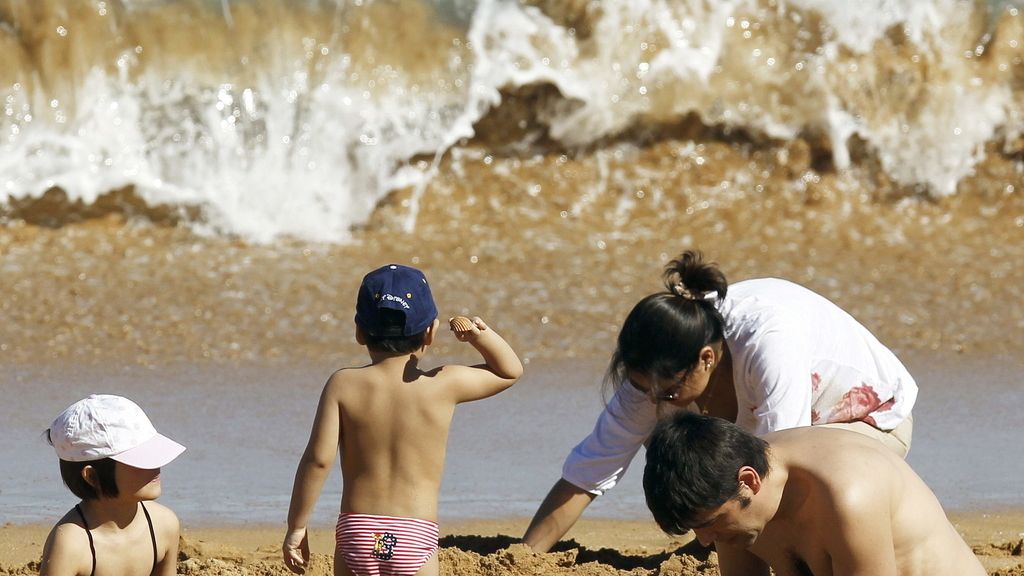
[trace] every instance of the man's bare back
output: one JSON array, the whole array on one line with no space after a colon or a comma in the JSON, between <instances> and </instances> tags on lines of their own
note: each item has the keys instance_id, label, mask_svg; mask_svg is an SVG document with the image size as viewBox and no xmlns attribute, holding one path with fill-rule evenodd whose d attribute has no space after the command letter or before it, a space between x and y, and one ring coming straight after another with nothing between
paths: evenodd
<instances>
[{"instance_id":1,"label":"man's bare back","mask_svg":"<svg viewBox=\"0 0 1024 576\"><path fill-rule=\"evenodd\" d=\"M887 450L876 440L847 430L806 427L775 432L762 437L768 444L768 469L764 475L751 466L738 466L738 495L721 505L702 510L686 521L703 544L716 543L723 576L769 575L769 565L777 576L985 576L984 569L948 520L933 493L904 461ZM654 514L664 528L672 513L661 511ZM652 441L656 460L665 446L656 446L658 431ZM648 501L659 497L655 488L648 492ZM706 424L688 418L694 427Z\"/></svg>"},{"instance_id":2,"label":"man's bare back","mask_svg":"<svg viewBox=\"0 0 1024 576\"><path fill-rule=\"evenodd\" d=\"M903 576L965 576L985 573L980 564L947 519L933 493L903 460L879 446L876 440L843 430L800 428L766 435L764 439L771 445L772 473L784 471L787 476L785 491L779 510L750 551L767 560L778 575L891 574Z\"/></svg>"}]
</instances>

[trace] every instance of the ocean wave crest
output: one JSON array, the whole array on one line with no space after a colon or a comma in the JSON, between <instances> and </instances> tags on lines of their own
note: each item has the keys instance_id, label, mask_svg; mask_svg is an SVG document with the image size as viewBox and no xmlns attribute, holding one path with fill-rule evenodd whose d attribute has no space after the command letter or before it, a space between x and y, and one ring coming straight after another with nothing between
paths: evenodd
<instances>
[{"instance_id":1,"label":"ocean wave crest","mask_svg":"<svg viewBox=\"0 0 1024 576\"><path fill-rule=\"evenodd\" d=\"M935 196L949 196L989 153L1017 155L1024 128L1024 16L1018 2L990 4L960 0L874 0L853 4L836 0L676 0L560 0L452 2L301 2L103 1L43 0L0 4L0 46L8 63L0 70L0 199L10 217L38 214L44 198L49 221L61 222L60 213L97 205L145 205L169 221L190 223L197 230L266 242L282 237L343 242L394 189L412 189L405 199L406 229L414 229L419 200L448 150L466 144L515 155L598 149L610 141L696 124L719 138L775 143L804 139L836 171L871 162L896 184ZM52 203L55 189L67 201Z\"/></svg>"}]
</instances>

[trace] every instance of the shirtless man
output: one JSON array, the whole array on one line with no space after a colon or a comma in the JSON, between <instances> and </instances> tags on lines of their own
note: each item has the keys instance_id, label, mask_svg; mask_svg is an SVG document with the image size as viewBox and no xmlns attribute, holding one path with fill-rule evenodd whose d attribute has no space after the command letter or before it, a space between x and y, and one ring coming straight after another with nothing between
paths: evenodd
<instances>
[{"instance_id":1,"label":"shirtless man","mask_svg":"<svg viewBox=\"0 0 1024 576\"><path fill-rule=\"evenodd\" d=\"M660 421L649 444L643 482L647 503L660 527L669 534L682 534L692 529L702 545L716 544L722 576L768 576L770 567L779 576L986 576L983 567L947 519L934 494L903 460L870 438L844 430L815 427L793 428L755 437L726 420L683 412Z\"/></svg>"}]
</instances>

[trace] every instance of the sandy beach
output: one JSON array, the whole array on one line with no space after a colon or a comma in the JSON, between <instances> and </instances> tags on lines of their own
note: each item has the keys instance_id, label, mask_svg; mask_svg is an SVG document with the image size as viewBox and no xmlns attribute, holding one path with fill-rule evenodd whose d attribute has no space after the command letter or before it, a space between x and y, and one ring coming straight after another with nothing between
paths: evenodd
<instances>
[{"instance_id":1,"label":"sandy beach","mask_svg":"<svg viewBox=\"0 0 1024 576\"><path fill-rule=\"evenodd\" d=\"M909 463L929 485L991 576L1024 576L1024 494L1020 487L1024 393L1024 117L1024 14L1016 0L970 3L904 2L897 20L886 10L848 10L845 0L821 1L822 14L787 2L723 18L725 3L680 3L678 46L664 32L665 14L654 10L626 35L613 10L581 11L586 6L617 6L626 14L639 3L530 0L503 4L518 15L434 13L432 6L459 2L97 2L35 0L0 4L0 43L9 62L0 75L0 390L0 576L34 576L50 524L74 503L39 432L66 406L92 392L120 393L141 402L158 427L190 448L164 472L166 503L183 519L178 574L197 576L287 576L279 552L292 478L321 386L332 370L367 362L353 335L354 296L363 273L392 261L416 266L428 274L441 316L480 315L507 338L527 366L523 380L508 392L456 411L440 498L443 575L717 576L715 554L661 533L649 518L635 468L611 494L600 497L552 554L534 554L517 542L572 446L590 431L602 405L602 376L623 318L639 299L662 288L658 274L682 249L702 249L733 281L774 276L803 284L846 309L904 361L920 386ZM336 469L316 509L310 575L329 576L340 479ZM432 363L477 361L465 346L445 334L429 352Z\"/></svg>"},{"instance_id":2,"label":"sandy beach","mask_svg":"<svg viewBox=\"0 0 1024 576\"><path fill-rule=\"evenodd\" d=\"M459 521L442 527L440 558L442 573L463 576L530 576L534 575L597 576L708 576L718 574L716 555L685 538L672 538L662 534L652 522L582 520L553 552L536 555L517 540L527 523L527 519L504 520ZM271 526L184 529L181 541L178 574L201 576L285 576L289 574L280 559L279 550L283 529ZM1001 513L976 513L951 515L951 519L992 576L1024 576L1024 559L1021 552L1024 535L1024 510ZM37 574L39 553L49 527L38 525L7 525L0 528L0 575L19 576ZM311 533L312 562L308 573L314 576L331 576L332 570L333 531L319 528Z\"/></svg>"}]
</instances>

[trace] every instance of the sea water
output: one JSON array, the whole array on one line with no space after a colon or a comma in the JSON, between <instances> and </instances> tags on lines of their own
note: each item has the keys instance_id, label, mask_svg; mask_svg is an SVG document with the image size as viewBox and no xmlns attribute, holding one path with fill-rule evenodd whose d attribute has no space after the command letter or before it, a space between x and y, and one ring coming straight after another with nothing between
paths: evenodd
<instances>
[{"instance_id":1,"label":"sea water","mask_svg":"<svg viewBox=\"0 0 1024 576\"><path fill-rule=\"evenodd\" d=\"M159 430L188 447L185 453L162 470L163 501L191 525L282 523L286 517L294 472L305 445L327 366L302 368L170 366L162 369L84 370L22 369L4 380L6 417L0 423L0 447L6 464L0 472L0 522L48 522L60 516L76 499L61 484L56 457L40 433L68 402L93 391L116 391L140 402ZM601 367L591 362L567 362L534 365L519 384L494 398L459 406L453 423L440 499L441 518L530 518L560 474L565 455L590 431L602 407ZM1024 425L1017 407L1024 401L1023 366L1013 362L994 366L970 362L950 362L928 355L909 363L922 389L914 412L914 439L908 461L929 484L947 510L993 510L1023 507L1024 499L1013 483L1024 453L1017 433ZM589 517L649 519L641 485L644 456L642 448L619 485L593 502L586 513ZM315 512L316 525L333 523L340 503L341 479L337 467L326 482Z\"/></svg>"}]
</instances>

